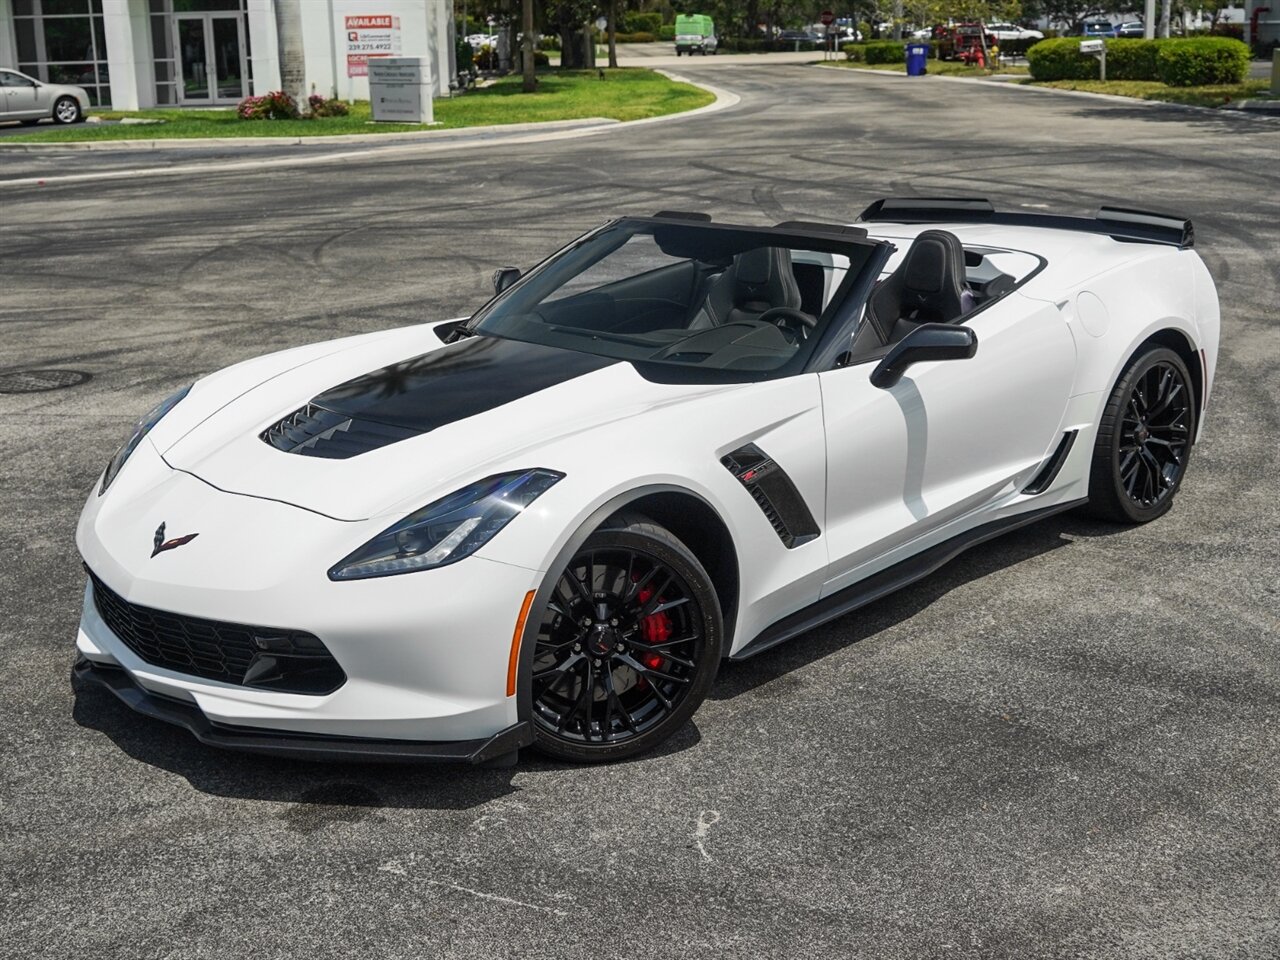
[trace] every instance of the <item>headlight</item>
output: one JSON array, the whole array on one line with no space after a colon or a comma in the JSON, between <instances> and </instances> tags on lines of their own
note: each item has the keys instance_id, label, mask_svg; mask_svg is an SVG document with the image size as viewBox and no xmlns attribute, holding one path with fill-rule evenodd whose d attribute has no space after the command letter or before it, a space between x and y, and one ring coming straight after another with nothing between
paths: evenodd
<instances>
[{"instance_id":1,"label":"headlight","mask_svg":"<svg viewBox=\"0 0 1280 960\"><path fill-rule=\"evenodd\" d=\"M164 400L138 421L133 428L130 435L123 445L119 448L111 459L104 473L99 492L99 497L103 494L115 478L119 471L141 441L156 424L190 392L190 384Z\"/></svg>"},{"instance_id":2,"label":"headlight","mask_svg":"<svg viewBox=\"0 0 1280 960\"><path fill-rule=\"evenodd\" d=\"M328 572L332 580L349 580L384 576L438 567L460 560L474 553L564 475L548 470L534 469L489 477L430 504L392 526L345 558Z\"/></svg>"}]
</instances>

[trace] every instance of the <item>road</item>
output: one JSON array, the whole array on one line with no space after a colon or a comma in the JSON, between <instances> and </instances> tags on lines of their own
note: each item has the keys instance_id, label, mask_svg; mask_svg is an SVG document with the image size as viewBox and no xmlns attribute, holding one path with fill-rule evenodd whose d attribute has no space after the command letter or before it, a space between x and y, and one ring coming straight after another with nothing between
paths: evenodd
<instances>
[{"instance_id":1,"label":"road","mask_svg":"<svg viewBox=\"0 0 1280 960\"><path fill-rule=\"evenodd\" d=\"M238 153L159 151L146 164L203 164L195 174L0 188L0 307L4 369L62 369L92 374L83 385L45 393L0 394L0 670L5 679L0 704L0 957L103 957L990 958L1260 958L1280 955L1280 717L1278 445L1280 250L1280 123L944 81L914 81L789 65L729 68L682 61L682 71L740 92L743 101L722 112L575 141L438 153L382 150L292 168L214 169ZM1101 201L1184 212L1195 219L1198 246L1221 287L1225 329L1208 428L1172 514L1147 527L1119 529L1064 515L976 549L916 586L748 662L728 665L694 722L656 755L602 769L559 766L528 754L514 770L458 770L309 765L216 753L67 680L84 579L73 543L74 520L98 473L139 412L203 372L290 345L467 312L484 300L494 267L529 263L608 216L684 208L746 223L852 218L871 198L898 195L989 195L998 205L1086 213ZM0 154L0 179L139 164L137 156Z\"/></svg>"}]
</instances>

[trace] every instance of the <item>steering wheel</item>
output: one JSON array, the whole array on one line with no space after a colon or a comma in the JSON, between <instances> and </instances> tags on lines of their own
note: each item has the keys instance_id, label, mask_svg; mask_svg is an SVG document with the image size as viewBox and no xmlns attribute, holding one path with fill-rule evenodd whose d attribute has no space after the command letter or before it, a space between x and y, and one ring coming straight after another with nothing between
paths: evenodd
<instances>
[{"instance_id":1,"label":"steering wheel","mask_svg":"<svg viewBox=\"0 0 1280 960\"><path fill-rule=\"evenodd\" d=\"M816 327L816 318L796 308L785 306L779 306L768 309L757 317L757 321L775 324L796 343L804 342L807 338L810 331Z\"/></svg>"}]
</instances>

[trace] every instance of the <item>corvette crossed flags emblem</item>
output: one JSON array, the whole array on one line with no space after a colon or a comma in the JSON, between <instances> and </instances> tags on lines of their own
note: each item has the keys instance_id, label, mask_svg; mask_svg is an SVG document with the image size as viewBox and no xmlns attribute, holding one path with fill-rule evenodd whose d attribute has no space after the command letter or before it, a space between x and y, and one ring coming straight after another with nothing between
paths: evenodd
<instances>
[{"instance_id":1,"label":"corvette crossed flags emblem","mask_svg":"<svg viewBox=\"0 0 1280 960\"><path fill-rule=\"evenodd\" d=\"M163 521L155 531L153 542L154 546L151 554L152 558L165 551L171 550L184 545L195 539L200 534L194 533L176 538L165 540L165 524Z\"/></svg>"}]
</instances>

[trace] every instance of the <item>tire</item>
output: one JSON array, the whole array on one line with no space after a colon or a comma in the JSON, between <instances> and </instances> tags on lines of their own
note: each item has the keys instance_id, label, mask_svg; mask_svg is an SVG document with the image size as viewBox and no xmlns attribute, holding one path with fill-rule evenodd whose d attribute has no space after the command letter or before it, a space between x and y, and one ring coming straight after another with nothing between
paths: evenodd
<instances>
[{"instance_id":1,"label":"tire","mask_svg":"<svg viewBox=\"0 0 1280 960\"><path fill-rule=\"evenodd\" d=\"M1186 471L1196 427L1196 404L1190 374L1181 358L1169 348L1151 346L1136 354L1118 380L1108 400L1099 425L1090 468L1088 513L1100 519L1133 524L1150 522L1168 512Z\"/></svg>"},{"instance_id":2,"label":"tire","mask_svg":"<svg viewBox=\"0 0 1280 960\"><path fill-rule=\"evenodd\" d=\"M65 96L59 98L54 104L52 112L52 119L58 124L70 124L80 122L83 118L83 113L77 101L73 97Z\"/></svg>"},{"instance_id":3,"label":"tire","mask_svg":"<svg viewBox=\"0 0 1280 960\"><path fill-rule=\"evenodd\" d=\"M623 759L652 749L681 728L704 700L715 679L721 657L723 630L720 608L711 579L694 554L669 531L640 516L624 516L606 524L589 537L563 571L552 571L551 596L536 639L530 683L535 748L550 757L575 762L605 762Z\"/></svg>"}]
</instances>

